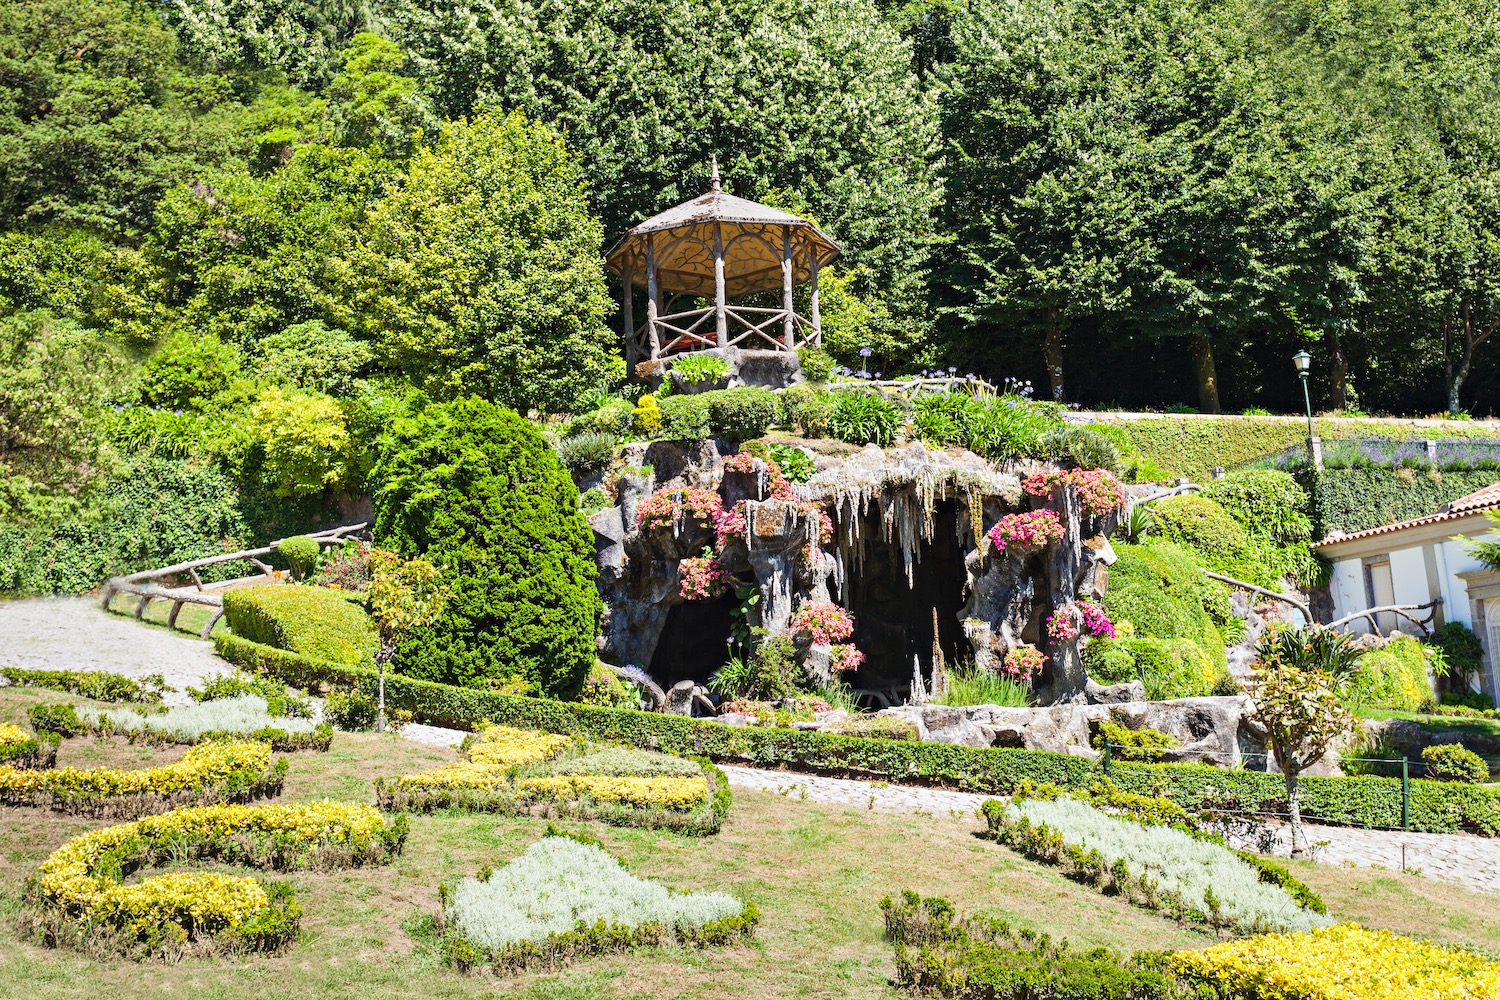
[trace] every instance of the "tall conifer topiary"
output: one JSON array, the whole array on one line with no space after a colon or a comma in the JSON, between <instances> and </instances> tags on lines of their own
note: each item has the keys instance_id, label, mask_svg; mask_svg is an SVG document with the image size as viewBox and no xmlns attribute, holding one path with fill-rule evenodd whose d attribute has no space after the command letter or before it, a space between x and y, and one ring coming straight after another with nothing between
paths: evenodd
<instances>
[{"instance_id":1,"label":"tall conifer topiary","mask_svg":"<svg viewBox=\"0 0 1500 1000\"><path fill-rule=\"evenodd\" d=\"M448 596L444 613L433 623L411 631L401 641L392 664L407 676L478 687L507 678L524 678L538 694L569 695L581 685L594 658L594 639L599 607L591 531L578 509L578 492L562 464L533 425L512 410L475 397L430 406L393 424L371 478L377 542L406 556L422 554L441 567Z\"/></svg>"}]
</instances>

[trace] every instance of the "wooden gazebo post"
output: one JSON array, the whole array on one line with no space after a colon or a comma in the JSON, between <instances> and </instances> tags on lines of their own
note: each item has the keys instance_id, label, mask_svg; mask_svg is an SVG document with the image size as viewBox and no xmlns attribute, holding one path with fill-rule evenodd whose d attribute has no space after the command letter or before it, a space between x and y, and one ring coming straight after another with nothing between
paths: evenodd
<instances>
[{"instance_id":1,"label":"wooden gazebo post","mask_svg":"<svg viewBox=\"0 0 1500 1000\"><path fill-rule=\"evenodd\" d=\"M633 376L638 358L639 347L634 336L635 329L633 314L633 267L627 265L622 273L623 296L622 309L623 314L622 319L625 341L625 356L628 373Z\"/></svg>"},{"instance_id":2,"label":"wooden gazebo post","mask_svg":"<svg viewBox=\"0 0 1500 1000\"><path fill-rule=\"evenodd\" d=\"M819 287L818 283L819 265L818 259L815 255L811 260L810 271L810 321L813 332L812 340L815 347L821 348L821 332Z\"/></svg>"},{"instance_id":3,"label":"wooden gazebo post","mask_svg":"<svg viewBox=\"0 0 1500 1000\"><path fill-rule=\"evenodd\" d=\"M791 225L782 225L783 247L781 264L782 276L782 302L785 313L783 332L783 341L785 349L790 352L795 350L795 320L793 291L794 281L794 255Z\"/></svg>"},{"instance_id":4,"label":"wooden gazebo post","mask_svg":"<svg viewBox=\"0 0 1500 1000\"><path fill-rule=\"evenodd\" d=\"M648 296L647 311L650 360L656 361L660 354L660 343L658 327L659 301L660 289L658 279L653 234L647 237L645 254L648 286Z\"/></svg>"},{"instance_id":5,"label":"wooden gazebo post","mask_svg":"<svg viewBox=\"0 0 1500 1000\"><path fill-rule=\"evenodd\" d=\"M715 219L713 235L713 253L714 263L716 342L719 349L727 349L729 345L725 261L725 252L722 223ZM721 193L721 181L715 156L712 163L711 184L711 193Z\"/></svg>"}]
</instances>

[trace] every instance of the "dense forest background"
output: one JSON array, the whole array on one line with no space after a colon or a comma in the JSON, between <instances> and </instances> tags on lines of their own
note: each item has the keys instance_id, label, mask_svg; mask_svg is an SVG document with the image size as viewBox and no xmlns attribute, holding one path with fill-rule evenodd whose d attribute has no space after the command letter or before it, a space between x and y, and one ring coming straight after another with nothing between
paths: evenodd
<instances>
[{"instance_id":1,"label":"dense forest background","mask_svg":"<svg viewBox=\"0 0 1500 1000\"><path fill-rule=\"evenodd\" d=\"M1290 354L1313 353L1315 407L1350 412L1490 414L1500 378L1500 14L1482 0L625 0L604 4L571 0L11 0L0 16L0 590L71 585L189 539L268 536L335 515L369 470L370 442L411 399L480 395L526 411L561 412L622 381L615 300L600 254L634 222L703 190L715 155L731 191L812 217L846 248L823 290L826 343L840 360L891 374L935 365L1036 383L1038 395L1084 405L1301 410ZM182 537L142 543L140 532L102 530L148 516Z\"/></svg>"}]
</instances>

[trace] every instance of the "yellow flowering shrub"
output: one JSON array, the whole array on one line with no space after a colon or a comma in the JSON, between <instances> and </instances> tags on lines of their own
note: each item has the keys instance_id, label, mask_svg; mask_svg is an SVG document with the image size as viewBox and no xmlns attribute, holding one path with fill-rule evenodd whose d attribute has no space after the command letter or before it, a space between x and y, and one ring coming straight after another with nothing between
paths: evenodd
<instances>
[{"instance_id":1,"label":"yellow flowering shrub","mask_svg":"<svg viewBox=\"0 0 1500 1000\"><path fill-rule=\"evenodd\" d=\"M266 924L273 900L256 879L211 872L170 873L123 885L118 875L185 854L274 868L296 867L318 852L323 862L339 853L351 863L373 854L383 858L401 849L407 826L404 815L388 827L379 810L367 805L326 801L283 805L223 805L191 807L91 831L66 843L43 862L34 883L34 901L66 917L122 931L131 938L153 939L174 928L179 941L241 930L252 924ZM275 944L294 936L298 910L285 892L284 921L275 928Z\"/></svg>"},{"instance_id":2,"label":"yellow flowering shrub","mask_svg":"<svg viewBox=\"0 0 1500 1000\"><path fill-rule=\"evenodd\" d=\"M601 801L617 802L642 807L659 807L678 810L688 810L702 803L711 792L704 777L568 775L521 779L516 786L525 794L539 798L558 799L585 796Z\"/></svg>"},{"instance_id":3,"label":"yellow flowering shrub","mask_svg":"<svg viewBox=\"0 0 1500 1000\"><path fill-rule=\"evenodd\" d=\"M575 743L570 737L497 725L484 728L469 751L469 760L475 764L508 770L515 767L551 759Z\"/></svg>"},{"instance_id":4,"label":"yellow flowering shrub","mask_svg":"<svg viewBox=\"0 0 1500 1000\"><path fill-rule=\"evenodd\" d=\"M179 760L170 764L138 770L60 768L49 770L23 770L0 765L0 801L24 805L43 792L69 797L107 797L152 793L165 796L188 790L204 790L236 778L256 778L271 768L271 749L269 744L253 741L211 742L194 746Z\"/></svg>"},{"instance_id":5,"label":"yellow flowering shrub","mask_svg":"<svg viewBox=\"0 0 1500 1000\"><path fill-rule=\"evenodd\" d=\"M8 723L0 723L0 747L17 745L29 741L32 737L27 731L16 725Z\"/></svg>"},{"instance_id":6,"label":"yellow flowering shrub","mask_svg":"<svg viewBox=\"0 0 1500 1000\"><path fill-rule=\"evenodd\" d=\"M1448 949L1381 930L1370 930L1351 923L1300 933L1265 935L1216 945L1201 951L1178 952L1172 959L1175 969L1191 981L1210 984L1223 995L1246 1000L1493 1000L1500 995L1500 965L1474 954Z\"/></svg>"}]
</instances>

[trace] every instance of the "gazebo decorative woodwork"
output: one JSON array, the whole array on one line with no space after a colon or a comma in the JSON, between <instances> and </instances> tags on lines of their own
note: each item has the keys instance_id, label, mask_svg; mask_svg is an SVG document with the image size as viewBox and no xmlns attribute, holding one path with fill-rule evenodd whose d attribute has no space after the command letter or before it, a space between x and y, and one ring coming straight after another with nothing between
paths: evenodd
<instances>
[{"instance_id":1,"label":"gazebo decorative woodwork","mask_svg":"<svg viewBox=\"0 0 1500 1000\"><path fill-rule=\"evenodd\" d=\"M708 193L655 215L631 229L606 256L606 263L622 280L626 360L632 372L639 361L657 361L675 354L705 350L768 350L792 354L802 344L820 345L818 271L838 256L841 249L814 224L798 216L724 193L715 162ZM803 281L811 285L808 316L795 310L794 287ZM633 290L638 286L646 292L646 320L636 325ZM780 291L779 305L739 301ZM697 305L699 298L712 304Z\"/></svg>"}]
</instances>

